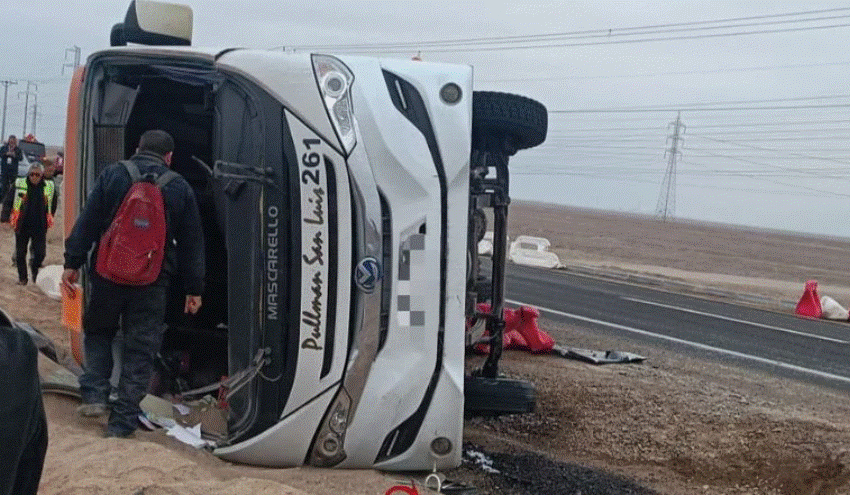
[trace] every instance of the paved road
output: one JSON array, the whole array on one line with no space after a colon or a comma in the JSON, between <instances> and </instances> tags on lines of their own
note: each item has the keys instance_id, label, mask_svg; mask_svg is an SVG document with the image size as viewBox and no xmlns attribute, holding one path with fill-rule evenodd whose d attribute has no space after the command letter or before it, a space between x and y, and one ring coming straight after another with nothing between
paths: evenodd
<instances>
[{"instance_id":1,"label":"paved road","mask_svg":"<svg viewBox=\"0 0 850 495\"><path fill-rule=\"evenodd\" d=\"M836 388L850 390L850 323L802 319L793 315L761 310L615 282L574 275L561 271L537 269L508 264L505 299L514 304L526 304L538 307L544 317L553 321L578 324L602 333L623 337L671 350L768 371L786 377L814 382Z\"/></svg>"}]
</instances>

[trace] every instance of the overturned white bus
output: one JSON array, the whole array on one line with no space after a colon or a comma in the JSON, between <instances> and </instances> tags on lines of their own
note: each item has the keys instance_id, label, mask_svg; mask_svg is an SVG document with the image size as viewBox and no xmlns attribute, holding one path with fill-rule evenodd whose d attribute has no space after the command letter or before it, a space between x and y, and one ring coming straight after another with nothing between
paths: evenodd
<instances>
[{"instance_id":1,"label":"overturned white bus","mask_svg":"<svg viewBox=\"0 0 850 495\"><path fill-rule=\"evenodd\" d=\"M190 47L191 12L183 6L136 0L112 34L113 47L93 54L75 76L70 92L65 165L66 230L70 228L98 173L110 163L131 155L141 133L153 127L168 131L177 142L172 165L194 187L203 217L208 266L204 306L196 317L185 317L176 288L159 366L157 393L191 397L199 391L215 390L222 376L239 377L239 387L228 381L226 434L217 440L215 454L233 461L271 466L311 465L409 470L453 467L460 463L464 414L522 413L534 407L534 391L528 383L499 378L505 246L496 246L489 277L480 275L476 245L484 231L482 208L491 208L496 238L505 238L508 202L508 158L517 151L540 144L546 137L547 115L543 105L521 96L472 90L472 67L403 60L245 49L207 49ZM464 373L466 321L470 317L485 318L495 341L484 367L472 376ZM78 360L81 334L79 314L68 320ZM477 300L492 301L491 314L474 314ZM83 310L66 299L66 311Z\"/></svg>"}]
</instances>

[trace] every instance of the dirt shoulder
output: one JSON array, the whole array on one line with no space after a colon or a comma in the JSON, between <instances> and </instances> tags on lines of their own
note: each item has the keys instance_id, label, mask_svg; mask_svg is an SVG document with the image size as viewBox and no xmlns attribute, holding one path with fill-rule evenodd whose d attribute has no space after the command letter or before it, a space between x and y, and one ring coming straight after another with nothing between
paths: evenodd
<instances>
[{"instance_id":1,"label":"dirt shoulder","mask_svg":"<svg viewBox=\"0 0 850 495\"><path fill-rule=\"evenodd\" d=\"M625 477L664 495L708 494L781 494L785 495L846 493L849 476L845 458L850 432L850 401L846 394L724 364L712 363L671 353L660 347L642 346L626 341L595 335L578 326L557 326L543 319L540 325L558 341L579 348L627 350L648 357L643 364L595 366L567 359L508 351L502 363L502 372L534 382L538 391L538 410L532 414L494 419L478 419L467 422L466 437L494 452L539 452L551 459L594 468ZM841 491L829 491L826 487L841 487Z\"/></svg>"}]
</instances>

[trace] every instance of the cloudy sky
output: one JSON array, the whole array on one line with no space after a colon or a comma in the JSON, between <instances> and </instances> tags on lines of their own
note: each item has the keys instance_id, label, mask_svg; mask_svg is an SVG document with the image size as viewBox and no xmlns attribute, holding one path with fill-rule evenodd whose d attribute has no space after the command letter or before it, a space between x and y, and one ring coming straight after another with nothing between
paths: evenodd
<instances>
[{"instance_id":1,"label":"cloudy sky","mask_svg":"<svg viewBox=\"0 0 850 495\"><path fill-rule=\"evenodd\" d=\"M512 161L513 198L654 215L660 209L673 217L850 237L850 92L848 72L850 65L850 5L833 2L667 1L624 2L434 1L347 1L299 2L192 0L196 46L235 46L366 53L406 59L419 53L424 60L472 64L476 89L515 92L540 100L549 110L549 136L542 147L519 153ZM107 45L111 26L123 19L128 2L109 0L74 1L73 15L45 0L22 3L1 0L2 11L17 20L0 29L2 80L17 82L7 89L6 134L32 132L49 145L62 143L69 69L76 46L84 58ZM665 184L674 145L676 151L674 188ZM672 139L680 115L680 140ZM24 128L24 105L30 110Z\"/></svg>"}]
</instances>

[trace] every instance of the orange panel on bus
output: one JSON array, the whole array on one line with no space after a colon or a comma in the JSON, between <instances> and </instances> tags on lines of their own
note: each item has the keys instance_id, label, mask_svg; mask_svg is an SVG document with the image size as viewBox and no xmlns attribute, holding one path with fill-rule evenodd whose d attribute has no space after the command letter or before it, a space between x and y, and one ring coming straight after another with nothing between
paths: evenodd
<instances>
[{"instance_id":1,"label":"orange panel on bus","mask_svg":"<svg viewBox=\"0 0 850 495\"><path fill-rule=\"evenodd\" d=\"M84 75L85 67L81 66L75 72L70 85L67 112L65 143L65 157L63 177L64 217L64 227L65 239L69 236L74 224L79 209L77 188L79 180L78 175L80 156L79 135L80 131L78 127L80 123L81 92ZM82 289L79 285L76 294L72 295L63 290L62 305L62 325L68 329L72 354L79 365L83 363L82 332L83 296Z\"/></svg>"}]
</instances>

